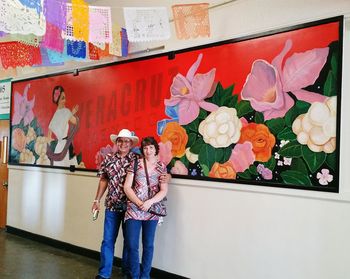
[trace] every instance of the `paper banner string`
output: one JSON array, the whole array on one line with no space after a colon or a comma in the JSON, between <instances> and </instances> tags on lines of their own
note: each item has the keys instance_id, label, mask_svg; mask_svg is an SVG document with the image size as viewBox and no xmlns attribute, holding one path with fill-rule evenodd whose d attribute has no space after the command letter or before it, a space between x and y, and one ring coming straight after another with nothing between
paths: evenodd
<instances>
[{"instance_id":1,"label":"paper banner string","mask_svg":"<svg viewBox=\"0 0 350 279\"><path fill-rule=\"evenodd\" d=\"M61 30L65 30L66 28L66 17L67 9L66 5L67 0L45 0L44 5L44 14L46 18L46 21L50 23L51 25L55 25L57 27Z\"/></svg>"},{"instance_id":2,"label":"paper banner string","mask_svg":"<svg viewBox=\"0 0 350 279\"><path fill-rule=\"evenodd\" d=\"M67 40L67 55L77 58L86 58L86 45L85 41L75 41Z\"/></svg>"},{"instance_id":3,"label":"paper banner string","mask_svg":"<svg viewBox=\"0 0 350 279\"><path fill-rule=\"evenodd\" d=\"M72 60L72 58L67 55L66 52L66 43L65 46L63 53L58 52L48 49L47 48L47 53L50 63L55 64L63 63L67 61Z\"/></svg>"},{"instance_id":4,"label":"paper banner string","mask_svg":"<svg viewBox=\"0 0 350 279\"><path fill-rule=\"evenodd\" d=\"M12 78L17 76L17 69L15 68L9 68L5 70L6 69L3 69L1 61L1 56L0 59L0 79L9 78L7 77L12 77Z\"/></svg>"},{"instance_id":5,"label":"paper banner string","mask_svg":"<svg viewBox=\"0 0 350 279\"><path fill-rule=\"evenodd\" d=\"M40 46L43 48L43 47L60 52L62 52L64 48L64 41L61 36L61 32L60 28L48 22L47 23L46 31L45 36L44 36Z\"/></svg>"},{"instance_id":6,"label":"paper banner string","mask_svg":"<svg viewBox=\"0 0 350 279\"><path fill-rule=\"evenodd\" d=\"M36 36L32 34L25 35L19 34L11 34L7 37L8 41L17 41L22 43L25 44L37 47L39 46L41 39L41 37Z\"/></svg>"},{"instance_id":7,"label":"paper banner string","mask_svg":"<svg viewBox=\"0 0 350 279\"><path fill-rule=\"evenodd\" d=\"M166 8L164 7L147 7L143 8L135 7L127 7L123 9L124 11L124 16L126 28L128 32L128 37L130 42L139 42L161 40L166 40L170 38L170 33L169 20Z\"/></svg>"},{"instance_id":8,"label":"paper banner string","mask_svg":"<svg viewBox=\"0 0 350 279\"><path fill-rule=\"evenodd\" d=\"M24 5L26 7L33 9L35 9L36 10L38 15L40 15L42 11L42 1L40 0L19 0L23 6Z\"/></svg>"},{"instance_id":9,"label":"paper banner string","mask_svg":"<svg viewBox=\"0 0 350 279\"><path fill-rule=\"evenodd\" d=\"M128 36L127 31L125 28L122 28L120 33L121 37L121 45L122 57L126 57L128 56L129 44Z\"/></svg>"},{"instance_id":10,"label":"paper banner string","mask_svg":"<svg viewBox=\"0 0 350 279\"><path fill-rule=\"evenodd\" d=\"M210 32L209 15L208 10L209 4L205 3L201 3L199 4L194 4L176 5L172 6L174 20L177 38L180 39L187 39L201 37L210 36Z\"/></svg>"},{"instance_id":11,"label":"paper banner string","mask_svg":"<svg viewBox=\"0 0 350 279\"><path fill-rule=\"evenodd\" d=\"M7 33L16 34L33 34L37 36L44 36L46 28L45 18L43 13L38 14L36 9L28 8L24 8L22 4L17 0L0 0L0 30Z\"/></svg>"},{"instance_id":12,"label":"paper banner string","mask_svg":"<svg viewBox=\"0 0 350 279\"><path fill-rule=\"evenodd\" d=\"M101 45L101 46L105 43L111 43L112 41L111 15L111 11L110 7L105 7L89 6L89 42L93 43L96 45Z\"/></svg>"},{"instance_id":13,"label":"paper banner string","mask_svg":"<svg viewBox=\"0 0 350 279\"><path fill-rule=\"evenodd\" d=\"M89 7L85 2L84 0L72 0L72 19L73 31L73 35L76 40L79 40L87 42L89 41Z\"/></svg>"},{"instance_id":14,"label":"paper banner string","mask_svg":"<svg viewBox=\"0 0 350 279\"><path fill-rule=\"evenodd\" d=\"M121 49L121 35L120 31L121 31L120 27L118 24L114 24L112 27L112 43L110 44L109 51L111 55L120 56L122 56Z\"/></svg>"},{"instance_id":15,"label":"paper banner string","mask_svg":"<svg viewBox=\"0 0 350 279\"><path fill-rule=\"evenodd\" d=\"M41 58L40 49L36 47L28 45L18 42L5 42L0 44L0 55L2 66L6 69L10 67L27 66L31 66L35 64L41 64L42 60Z\"/></svg>"},{"instance_id":16,"label":"paper banner string","mask_svg":"<svg viewBox=\"0 0 350 279\"><path fill-rule=\"evenodd\" d=\"M66 28L63 33L62 35L64 39L73 40L75 39L73 35L73 30L72 13L72 5L69 3L67 3L66 6Z\"/></svg>"},{"instance_id":17,"label":"paper banner string","mask_svg":"<svg viewBox=\"0 0 350 279\"><path fill-rule=\"evenodd\" d=\"M59 66L64 65L64 61L55 63L51 62L51 61L48 54L48 50L45 48L40 48L41 58L42 56L42 62L41 64L33 65L35 67L42 67Z\"/></svg>"},{"instance_id":18,"label":"paper banner string","mask_svg":"<svg viewBox=\"0 0 350 279\"><path fill-rule=\"evenodd\" d=\"M92 60L99 60L105 57L106 57L110 56L109 51L109 44L106 44L104 49L102 49L96 46L91 43L89 43L89 58Z\"/></svg>"}]
</instances>

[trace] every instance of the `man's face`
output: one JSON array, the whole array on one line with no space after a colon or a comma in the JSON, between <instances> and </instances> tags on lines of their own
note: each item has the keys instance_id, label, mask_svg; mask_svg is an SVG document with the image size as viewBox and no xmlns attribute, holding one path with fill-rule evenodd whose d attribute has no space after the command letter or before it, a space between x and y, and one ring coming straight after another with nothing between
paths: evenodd
<instances>
[{"instance_id":1,"label":"man's face","mask_svg":"<svg viewBox=\"0 0 350 279\"><path fill-rule=\"evenodd\" d=\"M132 141L128 138L121 137L119 138L118 138L116 142L118 147L119 152L124 153L128 153L130 150L132 145Z\"/></svg>"}]
</instances>

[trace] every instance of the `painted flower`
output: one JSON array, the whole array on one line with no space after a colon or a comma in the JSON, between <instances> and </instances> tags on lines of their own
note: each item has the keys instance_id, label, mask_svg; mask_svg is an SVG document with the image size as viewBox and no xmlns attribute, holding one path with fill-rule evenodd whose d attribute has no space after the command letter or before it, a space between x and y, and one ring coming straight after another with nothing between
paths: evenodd
<instances>
[{"instance_id":1,"label":"painted flower","mask_svg":"<svg viewBox=\"0 0 350 279\"><path fill-rule=\"evenodd\" d=\"M247 141L241 144L237 143L233 149L231 156L229 160L232 164L234 168L237 172L244 172L255 160L255 155L253 151L253 147L252 143Z\"/></svg>"},{"instance_id":2,"label":"painted flower","mask_svg":"<svg viewBox=\"0 0 350 279\"><path fill-rule=\"evenodd\" d=\"M185 152L186 156L186 157L190 163L191 162L193 164L198 161L198 154L195 154L190 151L190 148L187 148Z\"/></svg>"},{"instance_id":3,"label":"painted flower","mask_svg":"<svg viewBox=\"0 0 350 279\"><path fill-rule=\"evenodd\" d=\"M269 130L267 126L263 124L250 123L241 129L241 136L238 143L243 143L247 141L252 143L254 153L257 161L266 162L270 159L271 155L271 151L275 144L275 138L273 134Z\"/></svg>"},{"instance_id":4,"label":"painted flower","mask_svg":"<svg viewBox=\"0 0 350 279\"><path fill-rule=\"evenodd\" d=\"M25 149L20 153L19 162L19 163L32 164L34 164L35 160L35 158L32 151L28 150L29 149Z\"/></svg>"},{"instance_id":5,"label":"painted flower","mask_svg":"<svg viewBox=\"0 0 350 279\"><path fill-rule=\"evenodd\" d=\"M289 143L289 140L281 140L279 147L281 148L285 145Z\"/></svg>"},{"instance_id":6,"label":"painted flower","mask_svg":"<svg viewBox=\"0 0 350 279\"><path fill-rule=\"evenodd\" d=\"M316 177L317 177L318 180L319 178L319 183L322 185L329 185L327 184L333 181L333 175L330 174L328 169L322 169L321 172L318 172Z\"/></svg>"},{"instance_id":7,"label":"painted flower","mask_svg":"<svg viewBox=\"0 0 350 279\"><path fill-rule=\"evenodd\" d=\"M35 152L40 156L42 156L46 155L47 149L47 144L49 141L47 137L43 137L41 136L39 137L38 137L35 143L34 148Z\"/></svg>"},{"instance_id":8,"label":"painted flower","mask_svg":"<svg viewBox=\"0 0 350 279\"><path fill-rule=\"evenodd\" d=\"M226 163L221 164L217 162L214 163L210 171L208 176L213 178L232 179L236 179L236 171L230 161L224 162Z\"/></svg>"},{"instance_id":9,"label":"painted flower","mask_svg":"<svg viewBox=\"0 0 350 279\"><path fill-rule=\"evenodd\" d=\"M292 125L292 130L297 136L297 140L300 144L309 146L307 147L314 152L320 152L331 153L335 151L336 145L336 96L328 98L325 102L314 102L310 107L307 113L299 115L294 121Z\"/></svg>"},{"instance_id":10,"label":"painted flower","mask_svg":"<svg viewBox=\"0 0 350 279\"><path fill-rule=\"evenodd\" d=\"M266 180L271 180L273 177L272 171L268 168L266 168L263 164L259 164L257 167L257 172Z\"/></svg>"},{"instance_id":11,"label":"painted flower","mask_svg":"<svg viewBox=\"0 0 350 279\"><path fill-rule=\"evenodd\" d=\"M171 119L164 119L157 122L157 132L158 136L161 136L163 133L163 131L167 123L173 122L177 122L179 121L178 116L178 107L177 105L175 106L166 106L165 109L165 114Z\"/></svg>"},{"instance_id":12,"label":"painted flower","mask_svg":"<svg viewBox=\"0 0 350 279\"><path fill-rule=\"evenodd\" d=\"M200 108L211 112L217 109L217 105L203 101L215 92L215 86L214 82L216 69L214 68L205 74L195 74L201 62L203 54L199 54L196 62L191 66L185 78L182 74L178 74L174 77L173 82L170 88L171 94L171 98L164 101L166 106L173 106L178 105L179 124L184 125L188 124L197 118L199 114Z\"/></svg>"},{"instance_id":13,"label":"painted flower","mask_svg":"<svg viewBox=\"0 0 350 279\"><path fill-rule=\"evenodd\" d=\"M26 143L28 144L32 141L36 139L37 136L35 130L31 127L29 127L26 137Z\"/></svg>"},{"instance_id":14,"label":"painted flower","mask_svg":"<svg viewBox=\"0 0 350 279\"><path fill-rule=\"evenodd\" d=\"M186 143L187 145L188 140L188 136L185 129L182 127L176 122L169 122L165 127L162 135L160 136L161 142L165 143L169 140L172 144L172 150L171 150L173 157L178 157L178 158L182 157L185 153Z\"/></svg>"},{"instance_id":15,"label":"painted flower","mask_svg":"<svg viewBox=\"0 0 350 279\"><path fill-rule=\"evenodd\" d=\"M184 175L188 175L188 169L186 167L181 161L177 160L172 168L171 167L170 173L175 174Z\"/></svg>"},{"instance_id":16,"label":"painted flower","mask_svg":"<svg viewBox=\"0 0 350 279\"><path fill-rule=\"evenodd\" d=\"M302 89L310 85L314 84L326 62L329 51L329 47L323 48L317 48L301 53L295 53L286 60L282 70L282 63L285 56L290 50L292 46L292 40L287 40L281 53L274 58L271 64L264 60L260 59L254 61L250 74L248 75L241 94L242 99L250 101L251 106L257 111L262 112L265 120L281 117L283 117L286 113L293 105L294 101L288 94L289 91L298 99L311 103L317 101L322 102L326 98L323 95Z\"/></svg>"},{"instance_id":17,"label":"painted flower","mask_svg":"<svg viewBox=\"0 0 350 279\"><path fill-rule=\"evenodd\" d=\"M242 124L240 120L237 116L237 112L235 108L229 108L224 106L211 113L200 123L198 131L203 136L203 140L207 143L211 145L216 148L227 147L233 143L235 143L239 140L241 131Z\"/></svg>"},{"instance_id":18,"label":"painted flower","mask_svg":"<svg viewBox=\"0 0 350 279\"><path fill-rule=\"evenodd\" d=\"M272 171L270 169L266 168L264 168L261 174L262 177L266 180L271 180L273 178Z\"/></svg>"},{"instance_id":19,"label":"painted flower","mask_svg":"<svg viewBox=\"0 0 350 279\"><path fill-rule=\"evenodd\" d=\"M100 165L104 159L107 154L114 153L117 151L117 146L115 145L114 144L112 148L112 146L108 144L107 146L103 147L96 153L95 158L95 163L98 169L100 166Z\"/></svg>"},{"instance_id":20,"label":"painted flower","mask_svg":"<svg viewBox=\"0 0 350 279\"><path fill-rule=\"evenodd\" d=\"M166 165L168 165L172 159L173 155L172 154L172 143L169 141L165 142L166 143L160 142L159 145L159 151L158 156L160 161L161 161Z\"/></svg>"},{"instance_id":21,"label":"painted flower","mask_svg":"<svg viewBox=\"0 0 350 279\"><path fill-rule=\"evenodd\" d=\"M39 165L50 165L50 160L46 154L42 154L44 155L39 155L41 156L37 159L36 164Z\"/></svg>"},{"instance_id":22,"label":"painted flower","mask_svg":"<svg viewBox=\"0 0 350 279\"><path fill-rule=\"evenodd\" d=\"M12 138L13 144L12 143L13 148L21 152L23 151L26 145L26 137L22 129L18 128L17 128L13 130L12 134Z\"/></svg>"},{"instance_id":23,"label":"painted flower","mask_svg":"<svg viewBox=\"0 0 350 279\"><path fill-rule=\"evenodd\" d=\"M34 114L32 110L34 106L35 100L35 95L32 100L29 101L27 97L27 93L30 87L29 83L25 88L24 92L22 97L18 92L15 92L14 97L14 113L12 121L12 125L16 125L20 123L23 118L24 122L24 126L28 125L33 119L34 118Z\"/></svg>"},{"instance_id":24,"label":"painted flower","mask_svg":"<svg viewBox=\"0 0 350 279\"><path fill-rule=\"evenodd\" d=\"M258 164L257 169L257 171L260 175L262 173L265 167L263 164Z\"/></svg>"},{"instance_id":25,"label":"painted flower","mask_svg":"<svg viewBox=\"0 0 350 279\"><path fill-rule=\"evenodd\" d=\"M284 157L284 162L283 160L284 165L289 165L290 166L292 162L292 158Z\"/></svg>"}]
</instances>

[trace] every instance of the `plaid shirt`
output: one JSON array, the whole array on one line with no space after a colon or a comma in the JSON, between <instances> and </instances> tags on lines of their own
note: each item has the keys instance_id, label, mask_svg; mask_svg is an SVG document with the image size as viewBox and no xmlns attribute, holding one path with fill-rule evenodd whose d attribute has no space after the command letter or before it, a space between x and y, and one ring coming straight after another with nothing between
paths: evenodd
<instances>
[{"instance_id":1,"label":"plaid shirt","mask_svg":"<svg viewBox=\"0 0 350 279\"><path fill-rule=\"evenodd\" d=\"M115 210L118 203L126 201L126 196L123 189L123 185L125 181L127 170L132 162L134 161L137 155L133 152L129 152L125 157L121 157L118 153L112 154L108 154L103 161L97 174L101 178L108 179L108 191L105 200L105 207L109 210Z\"/></svg>"}]
</instances>

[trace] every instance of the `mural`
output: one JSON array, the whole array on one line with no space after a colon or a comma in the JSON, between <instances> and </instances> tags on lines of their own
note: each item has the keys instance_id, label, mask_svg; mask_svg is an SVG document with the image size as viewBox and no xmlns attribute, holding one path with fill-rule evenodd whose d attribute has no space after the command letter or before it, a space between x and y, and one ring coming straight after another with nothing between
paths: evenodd
<instances>
[{"instance_id":1,"label":"mural","mask_svg":"<svg viewBox=\"0 0 350 279\"><path fill-rule=\"evenodd\" d=\"M123 128L133 129L140 138L150 135L158 137L160 145L160 159L166 163L170 172L176 177L272 186L338 192L340 94L341 82L342 16L240 40L233 40L180 51L171 59L166 54L134 60L82 71L76 76L71 73L13 83L11 122L11 149L10 162L14 164L44 165L66 167L73 165L79 169L95 170L105 155L116 150L109 140L109 135Z\"/></svg>"}]
</instances>

